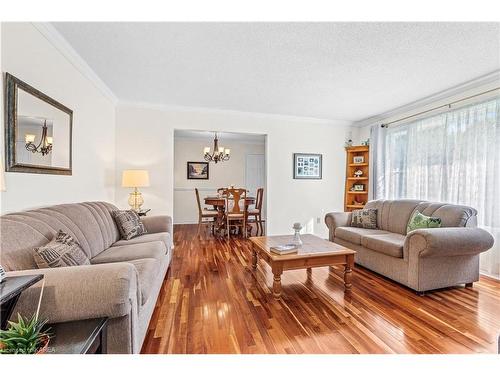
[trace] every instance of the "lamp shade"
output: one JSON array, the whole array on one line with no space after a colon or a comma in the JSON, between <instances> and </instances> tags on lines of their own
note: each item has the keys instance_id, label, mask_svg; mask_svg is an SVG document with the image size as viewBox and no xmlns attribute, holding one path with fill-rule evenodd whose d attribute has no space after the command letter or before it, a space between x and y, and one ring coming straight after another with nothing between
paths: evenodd
<instances>
[{"instance_id":1,"label":"lamp shade","mask_svg":"<svg viewBox=\"0 0 500 375\"><path fill-rule=\"evenodd\" d=\"M150 186L149 177L148 171L144 170L124 170L122 176L122 187L146 187Z\"/></svg>"}]
</instances>

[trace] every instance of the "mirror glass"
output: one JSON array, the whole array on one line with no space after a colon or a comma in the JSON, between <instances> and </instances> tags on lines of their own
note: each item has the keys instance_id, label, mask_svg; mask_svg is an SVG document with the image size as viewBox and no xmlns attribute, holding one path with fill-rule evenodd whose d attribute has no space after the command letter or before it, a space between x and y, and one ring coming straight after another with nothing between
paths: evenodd
<instances>
[{"instance_id":1,"label":"mirror glass","mask_svg":"<svg viewBox=\"0 0 500 375\"><path fill-rule=\"evenodd\" d=\"M66 113L51 105L24 91L19 88L18 95L17 126L16 133L16 163L23 164L61 168L70 168L70 116ZM46 153L41 153L42 143L42 137L44 125L47 127L45 143L51 144L51 149ZM37 151L33 146L38 147Z\"/></svg>"}]
</instances>

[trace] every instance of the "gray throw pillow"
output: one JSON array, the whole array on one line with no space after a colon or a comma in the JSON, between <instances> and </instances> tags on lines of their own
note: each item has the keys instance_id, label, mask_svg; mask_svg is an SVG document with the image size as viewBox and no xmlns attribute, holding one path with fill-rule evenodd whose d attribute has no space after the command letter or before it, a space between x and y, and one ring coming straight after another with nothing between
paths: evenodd
<instances>
[{"instance_id":1,"label":"gray throw pillow","mask_svg":"<svg viewBox=\"0 0 500 375\"><path fill-rule=\"evenodd\" d=\"M367 229L377 229L377 209L364 209L362 210L353 210L352 212L351 227L357 227Z\"/></svg>"},{"instance_id":2,"label":"gray throw pillow","mask_svg":"<svg viewBox=\"0 0 500 375\"><path fill-rule=\"evenodd\" d=\"M135 211L131 210L123 210L121 211L113 211L113 216L119 230L122 239L128 240L133 238L147 233L147 231L143 224L138 215Z\"/></svg>"},{"instance_id":3,"label":"gray throw pillow","mask_svg":"<svg viewBox=\"0 0 500 375\"><path fill-rule=\"evenodd\" d=\"M47 244L40 247L34 248L34 259L38 268L50 268L85 265L89 265L90 262L87 256L77 241L70 235L60 230L59 231L55 238Z\"/></svg>"}]
</instances>

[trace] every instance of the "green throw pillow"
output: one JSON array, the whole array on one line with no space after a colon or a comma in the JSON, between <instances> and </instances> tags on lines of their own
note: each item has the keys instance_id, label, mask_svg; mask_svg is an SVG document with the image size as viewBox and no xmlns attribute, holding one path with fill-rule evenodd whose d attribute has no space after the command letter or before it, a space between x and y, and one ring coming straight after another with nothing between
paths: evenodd
<instances>
[{"instance_id":1,"label":"green throw pillow","mask_svg":"<svg viewBox=\"0 0 500 375\"><path fill-rule=\"evenodd\" d=\"M407 233L417 229L428 228L437 228L441 227L441 219L436 217L432 217L424 215L418 211L415 212L410 219L407 225Z\"/></svg>"}]
</instances>

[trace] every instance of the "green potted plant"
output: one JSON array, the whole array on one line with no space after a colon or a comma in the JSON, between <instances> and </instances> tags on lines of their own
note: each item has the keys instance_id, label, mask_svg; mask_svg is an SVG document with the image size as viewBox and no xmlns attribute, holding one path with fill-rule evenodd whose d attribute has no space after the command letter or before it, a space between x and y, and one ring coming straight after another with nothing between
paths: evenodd
<instances>
[{"instance_id":1,"label":"green potted plant","mask_svg":"<svg viewBox=\"0 0 500 375\"><path fill-rule=\"evenodd\" d=\"M0 330L0 354L41 354L46 352L47 350L50 337L48 330L44 330L44 327L47 322L47 319L39 320L35 314L29 319L23 319L19 313L17 323L9 321L9 328L5 330Z\"/></svg>"},{"instance_id":2,"label":"green potted plant","mask_svg":"<svg viewBox=\"0 0 500 375\"><path fill-rule=\"evenodd\" d=\"M45 281L43 279L36 313L29 319L24 319L19 313L17 323L10 320L8 329L4 330L0 330L0 354L42 354L47 352L49 341L51 336L48 329L43 329L48 321L47 319L39 319L39 314L44 288Z\"/></svg>"}]
</instances>

